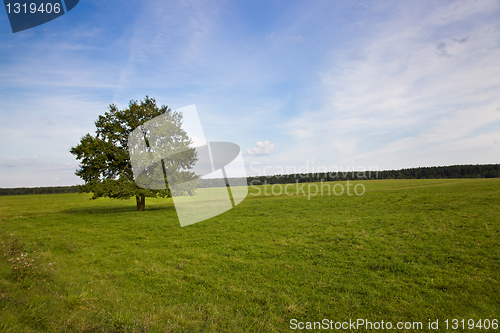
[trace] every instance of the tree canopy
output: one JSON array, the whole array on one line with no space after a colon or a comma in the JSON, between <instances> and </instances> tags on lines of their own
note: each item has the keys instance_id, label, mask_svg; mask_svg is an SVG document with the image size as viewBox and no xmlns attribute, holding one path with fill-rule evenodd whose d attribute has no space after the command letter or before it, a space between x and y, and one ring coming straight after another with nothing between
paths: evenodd
<instances>
[{"instance_id":1,"label":"tree canopy","mask_svg":"<svg viewBox=\"0 0 500 333\"><path fill-rule=\"evenodd\" d=\"M182 122L182 114L171 110L165 105L158 107L155 99L146 96L144 101L131 100L128 107L120 111L115 104L110 104L108 110L95 121L96 131L95 135L87 134L81 138L80 143L69 150L80 162L79 168L75 174L84 180L85 184L80 187L81 192L93 193L92 199L104 197L127 199L135 195L138 210L145 210L145 197L170 197L171 193L167 183L166 189L148 189L139 187L135 182L128 147L129 136L132 131L146 122L163 114L163 120L170 123L174 130L170 132L172 139L164 138L164 141L169 141L169 147L189 149L191 141L186 132L181 128ZM189 161L183 163L183 167L192 165L196 158L194 151L190 154L184 154Z\"/></svg>"}]
</instances>

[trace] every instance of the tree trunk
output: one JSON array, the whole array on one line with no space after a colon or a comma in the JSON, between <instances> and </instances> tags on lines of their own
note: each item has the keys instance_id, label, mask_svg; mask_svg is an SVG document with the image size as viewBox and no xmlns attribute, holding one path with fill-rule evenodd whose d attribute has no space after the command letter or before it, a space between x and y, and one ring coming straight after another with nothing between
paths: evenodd
<instances>
[{"instance_id":1,"label":"tree trunk","mask_svg":"<svg viewBox=\"0 0 500 333\"><path fill-rule=\"evenodd\" d=\"M145 196L142 196L140 197L136 195L137 211L141 211L145 210Z\"/></svg>"}]
</instances>

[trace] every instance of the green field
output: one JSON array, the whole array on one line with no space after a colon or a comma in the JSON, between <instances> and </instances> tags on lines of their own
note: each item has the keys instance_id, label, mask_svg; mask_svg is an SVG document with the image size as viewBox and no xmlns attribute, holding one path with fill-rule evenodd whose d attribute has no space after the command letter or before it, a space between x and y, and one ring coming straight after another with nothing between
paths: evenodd
<instances>
[{"instance_id":1,"label":"green field","mask_svg":"<svg viewBox=\"0 0 500 333\"><path fill-rule=\"evenodd\" d=\"M469 318L477 322L500 320L500 179L443 179L439 180L374 180L361 182L366 188L364 195L318 195L308 198L307 191L298 195L265 196L262 187L251 189L247 199L235 208L208 220L181 229L171 199L146 199L146 211L136 212L135 200L90 200L87 194L62 194L0 197L0 235L3 258L0 262L0 332L291 332L290 321L312 322L327 319L337 322L364 319L374 322L423 322L423 329L401 329L397 332L427 331L428 320L439 321L440 329L431 332L445 332L444 320L464 319L466 329ZM25 253L32 268L15 268L10 259L23 261Z\"/></svg>"}]
</instances>

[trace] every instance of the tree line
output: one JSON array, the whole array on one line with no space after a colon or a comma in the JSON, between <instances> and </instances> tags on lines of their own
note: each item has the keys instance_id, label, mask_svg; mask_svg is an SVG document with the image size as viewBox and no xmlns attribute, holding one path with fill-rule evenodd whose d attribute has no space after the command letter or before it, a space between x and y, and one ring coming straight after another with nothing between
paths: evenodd
<instances>
[{"instance_id":1,"label":"tree line","mask_svg":"<svg viewBox=\"0 0 500 333\"><path fill-rule=\"evenodd\" d=\"M424 167L395 170L373 171L343 171L316 173L263 176L255 176L247 177L247 185L272 184L301 183L327 181L361 180L372 179L435 179L458 178L500 178L500 164L489 164L487 165L460 165L433 167ZM76 185L74 186L44 187L24 188L0 188L0 195L50 194L57 193L78 193L80 186ZM218 179L202 179L199 185L200 188L219 186L225 183Z\"/></svg>"},{"instance_id":2,"label":"tree line","mask_svg":"<svg viewBox=\"0 0 500 333\"><path fill-rule=\"evenodd\" d=\"M247 180L248 185L270 184L303 183L309 182L330 181L361 180L374 179L435 179L458 178L500 178L500 164L489 164L487 165L456 165L450 166L428 167L410 168L406 169L377 171L376 170L364 171L355 171L351 170L309 173L248 177Z\"/></svg>"},{"instance_id":3,"label":"tree line","mask_svg":"<svg viewBox=\"0 0 500 333\"><path fill-rule=\"evenodd\" d=\"M68 193L79 193L79 188L78 184L73 186L69 186L47 187L38 187L28 188L24 187L20 188L0 188L0 196L7 195L18 195L41 194L45 194Z\"/></svg>"}]
</instances>

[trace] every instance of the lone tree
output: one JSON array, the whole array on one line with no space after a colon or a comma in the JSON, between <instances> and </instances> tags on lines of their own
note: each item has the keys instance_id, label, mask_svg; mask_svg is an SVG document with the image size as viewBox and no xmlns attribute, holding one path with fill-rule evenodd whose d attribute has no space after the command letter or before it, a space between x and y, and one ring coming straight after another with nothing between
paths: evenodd
<instances>
[{"instance_id":1,"label":"lone tree","mask_svg":"<svg viewBox=\"0 0 500 333\"><path fill-rule=\"evenodd\" d=\"M104 197L127 199L135 195L137 204L137 210L145 210L145 197L171 197L171 193L167 183L165 189L147 189L139 187L135 182L129 154L128 145L129 134L136 128L149 120L161 115L166 115L166 119L173 125L174 130L170 133L172 139L166 138L171 148L189 149L190 139L185 131L181 128L182 116L179 112L173 112L165 105L158 107L154 98L146 96L144 101L131 100L127 109L119 110L115 104L109 104L109 110L95 120L96 132L95 136L88 134L82 137L80 143L69 150L80 162L79 168L75 174L84 180L85 184L80 187L80 192L93 193L92 199ZM184 161L183 166L192 166L196 160L196 155L193 148L192 153L187 155L188 160ZM194 190L186 192L191 195Z\"/></svg>"}]
</instances>

